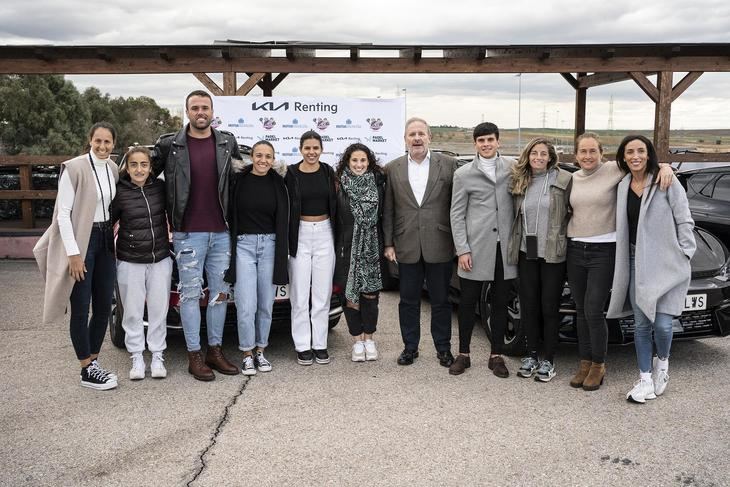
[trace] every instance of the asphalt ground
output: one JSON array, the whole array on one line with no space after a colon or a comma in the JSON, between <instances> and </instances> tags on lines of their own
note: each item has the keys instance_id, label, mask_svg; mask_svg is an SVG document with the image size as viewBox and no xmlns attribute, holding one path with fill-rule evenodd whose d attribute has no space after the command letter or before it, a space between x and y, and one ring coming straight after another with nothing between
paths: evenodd
<instances>
[{"instance_id":1,"label":"asphalt ground","mask_svg":"<svg viewBox=\"0 0 730 487\"><path fill-rule=\"evenodd\" d=\"M411 367L398 366L395 361L402 347L397 320L397 293L385 292L381 299L381 320L376 338L382 358L372 363L350 362L350 340L344 320L330 333L331 365L297 366L288 330L274 330L268 352L274 371L252 377L218 375L213 383L198 382L188 375L184 339L179 333L169 336L166 360L168 379L128 381L129 356L106 340L100 362L120 376L117 390L101 392L80 387L76 362L66 324L41 325L42 281L33 261L0 261L0 355L3 365L0 386L0 486L185 485L214 486L315 484L324 485L601 485L730 486L730 373L730 339L721 338L675 343L672 352L669 386L665 395L644 405L627 404L625 397L637 375L633 346L609 348L607 380L599 391L590 393L570 388L568 382L578 361L575 346L562 345L557 356L557 378L546 384L516 377L518 358L509 358L510 379L497 379L486 367L488 344L483 328L476 326L472 349L472 366L463 376L453 377L437 361L427 325L422 327L421 355ZM230 330L224 338L227 356L241 360ZM429 323L429 305L424 300L423 323ZM454 316L454 352L458 335Z\"/></svg>"}]
</instances>

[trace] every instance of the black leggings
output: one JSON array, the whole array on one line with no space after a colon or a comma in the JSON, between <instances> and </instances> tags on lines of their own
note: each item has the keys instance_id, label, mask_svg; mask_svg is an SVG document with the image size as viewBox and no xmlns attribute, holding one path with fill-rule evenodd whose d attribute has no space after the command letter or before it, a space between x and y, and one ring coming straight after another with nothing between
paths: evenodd
<instances>
[{"instance_id":1,"label":"black leggings","mask_svg":"<svg viewBox=\"0 0 730 487\"><path fill-rule=\"evenodd\" d=\"M528 352L537 359L537 355L541 334L543 338L543 358L554 363L554 353L558 339L558 334L560 323L560 303L565 277L566 263L548 263L542 258L531 260L527 259L526 254L520 251L519 262L520 290L519 288L521 320L526 331Z\"/></svg>"},{"instance_id":2,"label":"black leggings","mask_svg":"<svg viewBox=\"0 0 730 487\"><path fill-rule=\"evenodd\" d=\"M490 318L491 340L491 354L503 354L505 332L507 326L508 304L512 280L505 281L500 247L498 244L494 274L494 280L491 287L491 313ZM467 279L460 277L460 300L457 313L459 326L459 353L465 354L470 353L470 345L475 319L476 306L479 301L484 282Z\"/></svg>"},{"instance_id":3,"label":"black leggings","mask_svg":"<svg viewBox=\"0 0 730 487\"><path fill-rule=\"evenodd\" d=\"M359 303L359 309L355 309L345 305L343 309L349 332L353 336L358 336L362 334L373 334L376 330L379 312L379 292L367 293L367 295L374 296L370 298L365 297L361 293Z\"/></svg>"},{"instance_id":4,"label":"black leggings","mask_svg":"<svg viewBox=\"0 0 730 487\"><path fill-rule=\"evenodd\" d=\"M607 324L604 318L604 310L613 280L615 256L615 243L587 243L571 240L568 245L567 260L567 267L568 279L572 295L576 305L579 352L581 360L586 360L598 363L604 363L607 350L608 334Z\"/></svg>"}]
</instances>

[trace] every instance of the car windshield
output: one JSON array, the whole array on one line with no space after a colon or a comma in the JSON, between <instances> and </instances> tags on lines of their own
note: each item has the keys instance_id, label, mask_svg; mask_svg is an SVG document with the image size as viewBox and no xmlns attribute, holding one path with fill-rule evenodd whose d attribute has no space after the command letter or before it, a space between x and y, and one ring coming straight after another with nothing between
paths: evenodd
<instances>
[{"instance_id":1,"label":"car windshield","mask_svg":"<svg viewBox=\"0 0 730 487\"><path fill-rule=\"evenodd\" d=\"M693 277L709 277L715 275L719 269L723 266L727 259L726 252L721 242L711 234L703 229L699 228L695 228L695 237L697 245L697 250L691 260L692 273Z\"/></svg>"}]
</instances>

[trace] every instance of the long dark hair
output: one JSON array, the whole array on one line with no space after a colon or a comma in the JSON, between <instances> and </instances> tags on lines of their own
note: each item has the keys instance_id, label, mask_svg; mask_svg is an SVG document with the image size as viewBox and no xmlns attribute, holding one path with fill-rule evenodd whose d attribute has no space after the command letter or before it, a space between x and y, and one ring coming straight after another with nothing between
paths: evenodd
<instances>
[{"instance_id":1,"label":"long dark hair","mask_svg":"<svg viewBox=\"0 0 730 487\"><path fill-rule=\"evenodd\" d=\"M365 153L368 160L368 166L367 170L376 173L380 173L383 171L377 163L377 158L370 148L361 143L355 143L348 146L343 153L338 163L336 170L336 174L339 179L341 177L346 167L349 167L349 161L353 153L357 151L361 151Z\"/></svg>"},{"instance_id":2,"label":"long dark hair","mask_svg":"<svg viewBox=\"0 0 730 487\"><path fill-rule=\"evenodd\" d=\"M320 134L312 130L310 130L304 133L300 138L299 150L303 147L305 141L310 139L314 139L318 141L319 141L320 146L323 150L322 136L321 138Z\"/></svg>"},{"instance_id":3,"label":"long dark hair","mask_svg":"<svg viewBox=\"0 0 730 487\"><path fill-rule=\"evenodd\" d=\"M635 140L638 140L644 143L647 149L647 160L646 173L654 177L659 172L659 165L657 153L652 142L646 137L642 135L627 135L621 142L616 153L616 160L619 166L625 173L629 173L630 171L629 167L625 160L625 151L627 144Z\"/></svg>"}]
</instances>

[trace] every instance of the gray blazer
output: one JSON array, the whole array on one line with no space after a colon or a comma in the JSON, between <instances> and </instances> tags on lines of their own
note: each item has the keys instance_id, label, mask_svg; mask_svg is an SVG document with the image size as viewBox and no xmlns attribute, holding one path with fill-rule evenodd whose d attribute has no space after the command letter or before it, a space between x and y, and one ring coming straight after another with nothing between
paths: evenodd
<instances>
[{"instance_id":1,"label":"gray blazer","mask_svg":"<svg viewBox=\"0 0 730 487\"><path fill-rule=\"evenodd\" d=\"M496 159L496 184L489 179L484 172L479 169L477 158L457 170L454 175L453 192L450 213L450 217L454 243L457 255L462 255L471 251L473 269L469 272L458 269L458 276L471 280L484 281L494 280L495 257L498 240L501 244L501 254L505 280L517 278L517 266L508 263L508 249L514 216L513 199L509 191L511 179L511 169L515 159L500 156Z\"/></svg>"},{"instance_id":2,"label":"gray blazer","mask_svg":"<svg viewBox=\"0 0 730 487\"><path fill-rule=\"evenodd\" d=\"M694 222L691 216L685 191L675 177L667 192L659 190L656 183L644 190L641 203L636 240L635 267L635 285L637 306L651 321L655 321L656 311L676 316L682 313L691 275L690 260L697 248L693 232ZM612 291L607 317L616 318L630 315L632 311L628 296L630 272L629 224L627 214L627 199L631 178L629 173L619 183L617 193L617 237L615 269Z\"/></svg>"},{"instance_id":3,"label":"gray blazer","mask_svg":"<svg viewBox=\"0 0 730 487\"><path fill-rule=\"evenodd\" d=\"M395 246L397 261L407 264L417 263L422 256L427 263L441 263L450 261L454 255L449 216L453 175L458 165L458 161L451 157L431 151L430 157L428 181L421 206L418 205L408 179L408 156L403 156L395 159L386 165L387 180L383 220L384 246Z\"/></svg>"}]
</instances>

